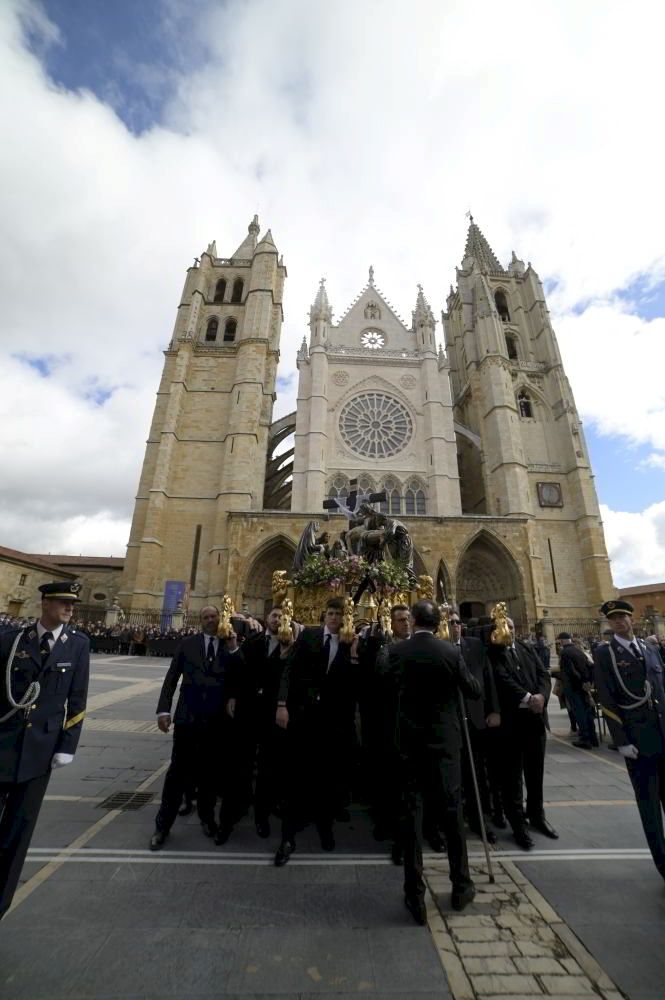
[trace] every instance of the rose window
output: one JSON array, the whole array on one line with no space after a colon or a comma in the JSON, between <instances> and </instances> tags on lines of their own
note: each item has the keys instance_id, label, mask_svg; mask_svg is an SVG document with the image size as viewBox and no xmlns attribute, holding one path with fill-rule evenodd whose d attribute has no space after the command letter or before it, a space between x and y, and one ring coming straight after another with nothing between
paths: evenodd
<instances>
[{"instance_id":1,"label":"rose window","mask_svg":"<svg viewBox=\"0 0 665 1000\"><path fill-rule=\"evenodd\" d=\"M385 338L384 334L377 330L366 330L361 337L361 342L363 347L376 350L382 348L385 344Z\"/></svg>"},{"instance_id":2,"label":"rose window","mask_svg":"<svg viewBox=\"0 0 665 1000\"><path fill-rule=\"evenodd\" d=\"M339 421L340 432L346 444L357 454L370 458L385 458L397 454L406 446L412 435L412 422L409 413L401 403L392 397L380 392L371 392L356 397L347 403L342 410Z\"/></svg>"}]
</instances>

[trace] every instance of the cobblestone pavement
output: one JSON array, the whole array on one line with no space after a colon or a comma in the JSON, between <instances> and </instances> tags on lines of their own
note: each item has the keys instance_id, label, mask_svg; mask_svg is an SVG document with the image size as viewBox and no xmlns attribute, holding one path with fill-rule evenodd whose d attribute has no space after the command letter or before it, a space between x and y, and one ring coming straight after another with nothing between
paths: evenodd
<instances>
[{"instance_id":1,"label":"cobblestone pavement","mask_svg":"<svg viewBox=\"0 0 665 1000\"><path fill-rule=\"evenodd\" d=\"M218 997L227 1000L311 1000L323 997L348 1000L364 993L376 1000L475 1000L529 997L665 1000L665 889L649 857L624 765L605 749L590 754L571 748L556 710L552 714L554 733L548 741L545 789L547 817L561 833L558 842L538 838L534 851L521 853L505 830L492 854L497 882L490 886L478 840L468 844L480 893L463 915L450 911L446 858L427 856L429 930L415 926L402 904L402 873L389 862L387 846L374 842L364 809L353 809L350 822L336 824L337 851L323 855L312 829L304 831L290 865L276 870L271 860L279 838L276 823L269 841L257 839L251 817L244 818L222 849L203 837L195 815L177 821L165 850L156 855L147 850L172 741L153 725L157 694L168 663L154 658L93 657L90 709L75 762L53 774L14 908L0 926L0 998L111 1000ZM106 800L117 793L144 793L130 800L140 808L108 808Z\"/></svg>"}]
</instances>

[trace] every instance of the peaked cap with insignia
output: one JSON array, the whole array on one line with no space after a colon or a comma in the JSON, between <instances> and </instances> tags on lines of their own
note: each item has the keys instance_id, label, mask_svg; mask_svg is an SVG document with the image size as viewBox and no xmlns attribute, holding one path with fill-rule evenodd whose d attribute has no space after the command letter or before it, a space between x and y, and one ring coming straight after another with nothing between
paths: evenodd
<instances>
[{"instance_id":1,"label":"peaked cap with insignia","mask_svg":"<svg viewBox=\"0 0 665 1000\"><path fill-rule=\"evenodd\" d=\"M612 600L604 603L599 610L600 614L606 617L610 617L615 614L626 614L633 615L634 609L632 605L626 601L620 600Z\"/></svg>"},{"instance_id":2,"label":"peaked cap with insignia","mask_svg":"<svg viewBox=\"0 0 665 1000\"><path fill-rule=\"evenodd\" d=\"M41 593L43 598L53 598L76 602L80 602L81 598L78 596L81 589L81 584L74 582L55 581L57 582L47 583L42 585L38 588Z\"/></svg>"}]
</instances>

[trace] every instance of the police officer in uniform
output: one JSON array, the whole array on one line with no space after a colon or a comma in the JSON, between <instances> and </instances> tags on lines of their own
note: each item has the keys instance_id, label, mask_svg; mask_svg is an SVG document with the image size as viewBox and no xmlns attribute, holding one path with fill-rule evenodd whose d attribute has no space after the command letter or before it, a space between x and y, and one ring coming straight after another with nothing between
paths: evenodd
<instances>
[{"instance_id":1,"label":"police officer in uniform","mask_svg":"<svg viewBox=\"0 0 665 1000\"><path fill-rule=\"evenodd\" d=\"M78 583L53 582L40 586L42 605L40 619L33 625L0 634L0 920L9 909L37 820L52 769L70 763L76 750L85 714L89 676L89 639L69 625L80 588ZM9 682L5 681L9 665Z\"/></svg>"},{"instance_id":2,"label":"police officer in uniform","mask_svg":"<svg viewBox=\"0 0 665 1000\"><path fill-rule=\"evenodd\" d=\"M626 600L607 601L599 610L610 622L614 634L609 643L598 646L594 653L596 691L614 743L626 762L648 844L659 873L665 880L665 839L662 810L665 799L665 690L663 682L663 665L658 652L634 635L632 624L633 607Z\"/></svg>"}]
</instances>

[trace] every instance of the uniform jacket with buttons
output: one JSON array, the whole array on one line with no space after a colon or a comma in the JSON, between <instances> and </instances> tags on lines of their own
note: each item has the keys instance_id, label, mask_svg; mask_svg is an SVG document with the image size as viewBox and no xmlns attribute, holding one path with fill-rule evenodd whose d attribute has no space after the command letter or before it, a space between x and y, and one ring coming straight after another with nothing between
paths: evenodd
<instances>
[{"instance_id":1,"label":"uniform jacket with buttons","mask_svg":"<svg viewBox=\"0 0 665 1000\"><path fill-rule=\"evenodd\" d=\"M642 756L652 756L664 752L665 742L665 693L663 681L663 665L658 652L647 644L639 643L645 660L640 660L613 638L609 644L599 645L594 652L594 673L597 695L615 746L635 745ZM645 680L648 679L651 687L651 707L648 701L638 707L633 707L633 699L625 693L615 673L609 648L613 651L622 683L632 695L642 699L645 693Z\"/></svg>"},{"instance_id":2,"label":"uniform jacket with buttons","mask_svg":"<svg viewBox=\"0 0 665 1000\"><path fill-rule=\"evenodd\" d=\"M230 659L241 654L227 651L223 639L218 640L217 655L211 664L207 664L206 653L209 637L200 633L183 639L173 659L163 682L156 713L171 713L171 706L178 683L181 679L180 692L174 717L174 724L189 724L217 718L223 719L224 702L228 696L225 687L225 678Z\"/></svg>"},{"instance_id":3,"label":"uniform jacket with buttons","mask_svg":"<svg viewBox=\"0 0 665 1000\"><path fill-rule=\"evenodd\" d=\"M19 702L33 680L39 682L40 694L31 709L18 711L0 725L0 782L23 782L48 773L54 753L75 754L81 732L86 706L89 677L89 640L84 634L66 624L43 666L37 632L34 626L23 629L16 651L11 672L12 697ZM10 710L5 687L6 666L11 647L19 630L13 629L0 635L0 718Z\"/></svg>"}]
</instances>

